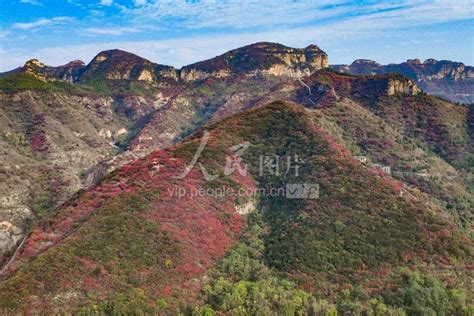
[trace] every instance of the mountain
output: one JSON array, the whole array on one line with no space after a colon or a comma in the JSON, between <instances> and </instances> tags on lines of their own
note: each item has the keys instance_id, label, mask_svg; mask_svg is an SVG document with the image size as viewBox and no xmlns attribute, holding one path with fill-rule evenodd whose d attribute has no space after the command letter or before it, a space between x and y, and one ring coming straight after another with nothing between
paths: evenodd
<instances>
[{"instance_id":1,"label":"mountain","mask_svg":"<svg viewBox=\"0 0 474 316\"><path fill-rule=\"evenodd\" d=\"M2 309L41 313L192 313L232 313L255 314L287 313L418 314L469 314L471 301L472 212L474 208L473 153L473 106L454 104L424 92L417 81L401 74L350 75L329 69L327 55L314 45L300 49L272 43L256 43L180 69L160 65L121 50L102 51L87 65L51 67L35 62L0 77L0 120L5 128L0 137L5 168L0 170L2 197L0 207L0 238L3 270L0 291ZM250 190L283 187L288 183L318 183L320 199L290 199L280 196L239 196L196 194L223 188ZM260 172L261 163L270 168L275 158L294 163L298 155L300 177L281 177ZM182 180L173 178L189 164L200 144L207 140L204 152L190 174ZM247 146L241 160L249 167L244 176L235 169L233 149ZM180 195L183 188L196 193L193 197ZM62 80L59 73L69 73L74 80Z\"/></svg>"},{"instance_id":2,"label":"mountain","mask_svg":"<svg viewBox=\"0 0 474 316\"><path fill-rule=\"evenodd\" d=\"M84 69L85 65L83 61L77 60L73 61L61 66L54 67L43 64L42 62L36 59L33 59L26 62L24 66L18 68L6 73L0 74L0 77L4 77L8 75L21 73L25 74L29 74L36 77L41 80L52 79L62 80L71 83L76 82Z\"/></svg>"},{"instance_id":3,"label":"mountain","mask_svg":"<svg viewBox=\"0 0 474 316\"><path fill-rule=\"evenodd\" d=\"M417 192L408 190L400 197L401 184L383 173L372 170L352 158L349 152L311 121L311 111L292 104L277 102L229 118L206 129L211 135L205 136L202 131L194 137L170 149L157 151L141 159L124 166L106 178L97 186L81 193L57 211L53 216L37 225L10 267L10 276L0 287L2 308L33 312L62 313L77 311L128 311L126 301L139 310L165 310L172 312L208 304L214 309L228 312L243 305L219 302L219 298L234 294L221 286L235 278L236 286L250 290L253 282L267 282L265 275L239 281L240 271L236 270L214 281L209 271L235 246L245 230L244 210L261 214L259 225L267 232L255 236L262 245L261 259L280 278L288 277L304 290L303 294L287 292L291 299L319 294L328 297L336 295L350 283L368 298L383 294L386 304L393 301L394 308L412 304L407 301L397 301L397 288L402 286L403 266L417 266L413 269L424 275L450 275L451 288L462 290L461 279L452 270L462 271L470 258L472 248L469 240L457 231L456 226L442 215L442 211ZM225 188L250 192L256 188L270 189L284 187L286 182L319 183L320 199L289 199L284 196L190 196L177 196L172 189L180 188L192 190ZM298 154L302 162L300 173L283 176L259 172L259 157L290 156ZM249 173L223 174L228 148L249 141L248 151L243 154L243 162L247 164ZM206 180L200 169L194 169L182 180L173 179L184 170L204 137L208 138L201 162L212 175L221 174L216 179ZM274 298L262 293L262 306L247 302L249 310L262 308ZM448 300L445 306L434 306L435 311L456 310L455 302ZM294 302L294 308L303 311L310 309L309 302ZM240 264L227 257L227 264Z\"/></svg>"},{"instance_id":4,"label":"mountain","mask_svg":"<svg viewBox=\"0 0 474 316\"><path fill-rule=\"evenodd\" d=\"M224 54L211 59L199 62L182 68L180 75L182 79L187 80L205 79L209 76L220 77L225 77L232 74L255 73L257 70L263 74L296 76L305 74L307 75L314 71L328 67L328 55L315 45L311 45L303 49L290 48L280 44L261 42L232 50Z\"/></svg>"},{"instance_id":5,"label":"mountain","mask_svg":"<svg viewBox=\"0 0 474 316\"><path fill-rule=\"evenodd\" d=\"M83 82L89 80L118 80L135 81L154 82L164 78L169 78L175 80L177 77L177 72L173 67L156 64L149 61L138 56L121 50L116 49L114 50L104 51L95 56L85 69L78 80L78 81Z\"/></svg>"},{"instance_id":6,"label":"mountain","mask_svg":"<svg viewBox=\"0 0 474 316\"><path fill-rule=\"evenodd\" d=\"M348 65L332 65L331 67L336 70L342 72L357 75L368 75L392 73L397 73L402 74L415 81L420 88L427 92L453 102L464 103L474 103L474 67L463 65L463 63L444 60L439 61L432 59L428 59L422 62L418 59L414 59L398 64L394 64L382 65L372 60L359 59Z\"/></svg>"}]
</instances>

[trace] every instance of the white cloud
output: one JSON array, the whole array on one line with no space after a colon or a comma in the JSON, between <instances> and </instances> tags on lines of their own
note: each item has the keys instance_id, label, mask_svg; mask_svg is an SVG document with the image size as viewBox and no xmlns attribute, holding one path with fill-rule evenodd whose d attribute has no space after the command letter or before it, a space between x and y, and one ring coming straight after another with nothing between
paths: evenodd
<instances>
[{"instance_id":1,"label":"white cloud","mask_svg":"<svg viewBox=\"0 0 474 316\"><path fill-rule=\"evenodd\" d=\"M25 3L33 5L42 5L42 3L40 1L36 0L19 0L20 3Z\"/></svg>"},{"instance_id":2,"label":"white cloud","mask_svg":"<svg viewBox=\"0 0 474 316\"><path fill-rule=\"evenodd\" d=\"M101 17L105 16L105 13L103 11L97 10L89 10L90 16L93 17Z\"/></svg>"},{"instance_id":3,"label":"white cloud","mask_svg":"<svg viewBox=\"0 0 474 316\"><path fill-rule=\"evenodd\" d=\"M342 27L348 24L352 27L359 29L386 29L403 28L421 26L453 21L457 21L466 19L470 19L474 17L474 7L471 0L457 0L456 2L444 0L424 1L418 0L416 1L405 1L401 3L405 5L396 7L392 10L383 11L358 16L341 22Z\"/></svg>"},{"instance_id":4,"label":"white cloud","mask_svg":"<svg viewBox=\"0 0 474 316\"><path fill-rule=\"evenodd\" d=\"M127 34L140 32L140 30L135 28L121 27L118 27L114 28L88 28L83 31L85 32L94 35L115 35L115 36Z\"/></svg>"},{"instance_id":5,"label":"white cloud","mask_svg":"<svg viewBox=\"0 0 474 316\"><path fill-rule=\"evenodd\" d=\"M142 6L146 5L148 1L146 0L135 0L133 1L135 6Z\"/></svg>"},{"instance_id":6,"label":"white cloud","mask_svg":"<svg viewBox=\"0 0 474 316\"><path fill-rule=\"evenodd\" d=\"M8 31L0 30L0 38L6 38L9 34L10 36L10 32Z\"/></svg>"},{"instance_id":7,"label":"white cloud","mask_svg":"<svg viewBox=\"0 0 474 316\"><path fill-rule=\"evenodd\" d=\"M26 30L33 29L44 26L47 26L59 24L71 21L74 18L68 17L54 17L56 18L46 19L40 19L30 22L21 23L17 23L13 24L13 28L22 30Z\"/></svg>"},{"instance_id":8,"label":"white cloud","mask_svg":"<svg viewBox=\"0 0 474 316\"><path fill-rule=\"evenodd\" d=\"M113 0L100 0L100 5L107 6L111 6L113 2Z\"/></svg>"}]
</instances>

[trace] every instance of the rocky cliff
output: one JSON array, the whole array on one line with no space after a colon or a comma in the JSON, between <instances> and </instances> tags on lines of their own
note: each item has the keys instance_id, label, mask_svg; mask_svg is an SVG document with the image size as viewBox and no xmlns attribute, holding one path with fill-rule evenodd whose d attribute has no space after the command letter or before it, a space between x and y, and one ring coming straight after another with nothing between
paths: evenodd
<instances>
[{"instance_id":1,"label":"rocky cliff","mask_svg":"<svg viewBox=\"0 0 474 316\"><path fill-rule=\"evenodd\" d=\"M402 94L415 95L422 91L410 80L404 78L400 79L396 79L390 78L387 83L387 95L391 96L392 95Z\"/></svg>"}]
</instances>

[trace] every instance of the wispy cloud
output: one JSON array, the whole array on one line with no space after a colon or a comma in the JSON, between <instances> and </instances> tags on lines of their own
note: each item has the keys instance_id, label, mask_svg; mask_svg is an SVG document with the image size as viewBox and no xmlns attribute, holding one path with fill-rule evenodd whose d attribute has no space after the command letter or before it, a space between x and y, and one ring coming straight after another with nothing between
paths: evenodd
<instances>
[{"instance_id":1,"label":"wispy cloud","mask_svg":"<svg viewBox=\"0 0 474 316\"><path fill-rule=\"evenodd\" d=\"M100 0L100 5L107 6L111 6L113 4L113 0Z\"/></svg>"},{"instance_id":2,"label":"wispy cloud","mask_svg":"<svg viewBox=\"0 0 474 316\"><path fill-rule=\"evenodd\" d=\"M36 20L31 22L19 23L12 24L14 29L27 30L34 29L39 27L55 25L71 21L74 19L70 17L53 17L55 18L47 19L45 18Z\"/></svg>"},{"instance_id":3,"label":"wispy cloud","mask_svg":"<svg viewBox=\"0 0 474 316\"><path fill-rule=\"evenodd\" d=\"M5 38L11 33L8 31L4 30L0 30L0 38Z\"/></svg>"},{"instance_id":4,"label":"wispy cloud","mask_svg":"<svg viewBox=\"0 0 474 316\"><path fill-rule=\"evenodd\" d=\"M430 25L446 22L456 21L474 18L474 7L471 0L457 0L456 2L443 0L427 1L404 1L404 5L398 7L390 10L382 10L353 17L349 19L341 21L340 26L345 27L349 25L358 29L368 29L377 30L399 28L405 28Z\"/></svg>"},{"instance_id":5,"label":"wispy cloud","mask_svg":"<svg viewBox=\"0 0 474 316\"><path fill-rule=\"evenodd\" d=\"M133 0L134 5L137 6L143 6L147 4L149 2L146 0Z\"/></svg>"},{"instance_id":6,"label":"wispy cloud","mask_svg":"<svg viewBox=\"0 0 474 316\"><path fill-rule=\"evenodd\" d=\"M19 0L20 3L25 3L33 5L42 5L42 3L38 0Z\"/></svg>"},{"instance_id":7,"label":"wispy cloud","mask_svg":"<svg viewBox=\"0 0 474 316\"><path fill-rule=\"evenodd\" d=\"M471 0L459 0L455 2L446 0L408 0L369 2L364 2L337 0L324 0L318 1L302 0L268 1L264 3L258 0L243 1L239 0L218 1L212 0L193 1L183 0L135 0L132 7L121 6L123 13L139 21L144 19L158 23L165 22L171 29L177 26L190 29L209 28L231 28L240 29L254 27L266 27L300 25L311 22L322 22L334 19L358 19L370 22L374 26L396 26L405 27L413 25L427 25L447 21L472 18L474 7ZM382 21L382 25L376 24Z\"/></svg>"},{"instance_id":8,"label":"wispy cloud","mask_svg":"<svg viewBox=\"0 0 474 316\"><path fill-rule=\"evenodd\" d=\"M132 7L121 7L124 13L139 20L145 19L157 22L165 22L171 29L177 26L194 29L219 27L246 28L258 26L266 26L290 24L299 24L317 19L321 19L349 12L349 8L343 5L345 1L341 0L299 1L269 1L264 3L258 0L240 1L242 0L216 1L210 0L196 1L178 0L174 1L168 0L151 1L135 0Z\"/></svg>"},{"instance_id":9,"label":"wispy cloud","mask_svg":"<svg viewBox=\"0 0 474 316\"><path fill-rule=\"evenodd\" d=\"M85 32L94 35L112 35L117 36L127 34L140 32L140 30L136 28L122 27L117 27L113 28L88 28L83 31Z\"/></svg>"}]
</instances>

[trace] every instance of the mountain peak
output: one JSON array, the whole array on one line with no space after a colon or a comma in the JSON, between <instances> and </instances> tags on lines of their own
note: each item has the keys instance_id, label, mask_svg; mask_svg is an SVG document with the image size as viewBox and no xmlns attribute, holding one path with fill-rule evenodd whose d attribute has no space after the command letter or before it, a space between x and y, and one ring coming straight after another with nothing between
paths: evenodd
<instances>
[{"instance_id":1,"label":"mountain peak","mask_svg":"<svg viewBox=\"0 0 474 316\"><path fill-rule=\"evenodd\" d=\"M99 52L93 59L92 61L97 60L99 60L109 58L132 58L134 59L147 60L135 54L122 50L118 49L110 49L112 50L107 50Z\"/></svg>"},{"instance_id":2,"label":"mountain peak","mask_svg":"<svg viewBox=\"0 0 474 316\"><path fill-rule=\"evenodd\" d=\"M118 49L110 49L112 50L107 50L99 52L92 60L88 66L94 65L98 65L98 64L106 61L107 60L112 60L113 63L121 63L125 62L134 63L151 63L151 62L137 55Z\"/></svg>"},{"instance_id":3,"label":"mountain peak","mask_svg":"<svg viewBox=\"0 0 474 316\"><path fill-rule=\"evenodd\" d=\"M320 47L314 44L311 44L304 48L305 51L323 51L319 48Z\"/></svg>"},{"instance_id":4,"label":"mountain peak","mask_svg":"<svg viewBox=\"0 0 474 316\"><path fill-rule=\"evenodd\" d=\"M65 66L85 66L85 63L81 60L74 60L72 61L71 61L64 65Z\"/></svg>"},{"instance_id":5,"label":"mountain peak","mask_svg":"<svg viewBox=\"0 0 474 316\"><path fill-rule=\"evenodd\" d=\"M426 59L423 64L427 65L428 64L436 64L438 61L436 59L430 58L431 59Z\"/></svg>"},{"instance_id":6,"label":"mountain peak","mask_svg":"<svg viewBox=\"0 0 474 316\"><path fill-rule=\"evenodd\" d=\"M118 49L109 50L103 51L96 55L87 66L84 72L79 79L81 81L86 81L92 79L117 80L136 81L143 81L152 82L156 81L158 77L170 77L175 78L177 77L176 72L173 67L156 64L135 54Z\"/></svg>"},{"instance_id":7,"label":"mountain peak","mask_svg":"<svg viewBox=\"0 0 474 316\"><path fill-rule=\"evenodd\" d=\"M351 64L351 66L360 65L378 66L380 66L381 65L377 62L369 59L356 59L358 60L354 60Z\"/></svg>"},{"instance_id":8,"label":"mountain peak","mask_svg":"<svg viewBox=\"0 0 474 316\"><path fill-rule=\"evenodd\" d=\"M409 59L408 58L407 63L411 64L415 64L419 65L422 64L421 60L418 58L414 58L416 59Z\"/></svg>"},{"instance_id":9,"label":"mountain peak","mask_svg":"<svg viewBox=\"0 0 474 316\"><path fill-rule=\"evenodd\" d=\"M46 66L46 65L37 59L30 59L25 63L24 67L38 67L42 68Z\"/></svg>"}]
</instances>

